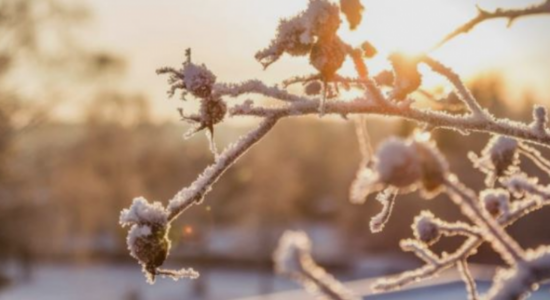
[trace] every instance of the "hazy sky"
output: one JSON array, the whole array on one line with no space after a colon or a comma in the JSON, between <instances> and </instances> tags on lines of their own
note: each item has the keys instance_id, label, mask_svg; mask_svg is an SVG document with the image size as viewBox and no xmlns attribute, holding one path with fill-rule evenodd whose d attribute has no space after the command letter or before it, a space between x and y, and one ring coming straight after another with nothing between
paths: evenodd
<instances>
[{"instance_id":1,"label":"hazy sky","mask_svg":"<svg viewBox=\"0 0 550 300\"><path fill-rule=\"evenodd\" d=\"M178 66L184 59L184 49L192 47L194 61L203 62L217 74L221 81L238 81L253 78L260 78L274 83L294 75L313 72L306 60L286 57L266 71L253 58L255 52L267 45L274 34L279 18L292 15L305 8L308 0L89 0L89 5L94 12L93 31L92 37L94 42L125 57L128 63L128 87L141 90L153 99L155 111L161 115L173 112L173 107L166 103L166 89L165 78L156 76L154 70L161 66ZM534 89L537 95L550 96L550 16L521 19L508 29L504 20L491 21L478 27L470 34L460 37L432 54L465 76L471 76L484 71L498 68L509 81L511 99L519 99L527 89ZM521 7L539 1L503 0L362 0L366 7L365 20L357 32L343 32L347 41L357 45L367 39L378 47L382 54L397 50L418 51L427 49L452 29L476 14L476 3L487 9L494 8L498 4L503 7ZM372 69L381 69L387 65L381 57L369 63Z\"/></svg>"}]
</instances>

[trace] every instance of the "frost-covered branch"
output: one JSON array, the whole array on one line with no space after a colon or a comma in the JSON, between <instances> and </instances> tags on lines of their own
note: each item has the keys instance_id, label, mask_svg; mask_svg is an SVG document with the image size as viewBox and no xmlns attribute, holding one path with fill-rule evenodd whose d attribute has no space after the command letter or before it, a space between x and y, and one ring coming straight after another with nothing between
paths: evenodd
<instances>
[{"instance_id":1,"label":"frost-covered branch","mask_svg":"<svg viewBox=\"0 0 550 300\"><path fill-rule=\"evenodd\" d=\"M477 290L476 283L468 267L468 265L467 260L462 260L457 263L457 267L465 284L468 296L468 300L478 300L479 296Z\"/></svg>"},{"instance_id":2,"label":"frost-covered branch","mask_svg":"<svg viewBox=\"0 0 550 300\"><path fill-rule=\"evenodd\" d=\"M457 36L467 33L479 24L488 20L501 18L508 19L508 27L518 18L522 17L545 14L550 14L550 1L547 0L542 3L525 8L519 9L502 9L500 8L492 12L483 9L478 7L478 15L457 28L442 39L434 48L438 48Z\"/></svg>"},{"instance_id":3,"label":"frost-covered branch","mask_svg":"<svg viewBox=\"0 0 550 300\"><path fill-rule=\"evenodd\" d=\"M360 98L350 101L333 100L325 104L325 115L333 114L342 116L357 115L376 115L398 117L414 121L420 124L426 124L433 128L440 128L463 132L481 132L509 136L518 139L538 144L550 148L550 135L546 133L540 133L527 124L507 119L499 119L492 117L488 119L481 119L470 116L461 116L451 115L444 112L413 108L405 103L382 103L369 94L364 98ZM243 116L264 117L268 116L291 117L318 114L319 100L309 99L285 106L267 107L250 105L233 107L230 111L232 116Z\"/></svg>"},{"instance_id":4,"label":"frost-covered branch","mask_svg":"<svg viewBox=\"0 0 550 300\"><path fill-rule=\"evenodd\" d=\"M292 94L285 90L281 89L276 86L270 87L258 80L251 80L243 83L235 84L218 84L214 86L214 94L215 94L221 97L225 96L236 97L248 94L257 94L262 95L266 97L288 102L294 102L307 100L307 98Z\"/></svg>"},{"instance_id":5,"label":"frost-covered branch","mask_svg":"<svg viewBox=\"0 0 550 300\"><path fill-rule=\"evenodd\" d=\"M322 268L316 264L311 255L311 243L305 232L295 231L286 231L280 239L279 244L274 254L275 268L277 272L290 278L303 285L306 290L315 295L319 299L342 300L356 300L361 299L356 296Z\"/></svg>"},{"instance_id":6,"label":"frost-covered branch","mask_svg":"<svg viewBox=\"0 0 550 300\"><path fill-rule=\"evenodd\" d=\"M550 147L547 110L541 106L534 107L532 123L525 123L494 117L478 102L457 73L426 55L410 56L394 52L386 57L392 68L370 76L368 59L376 54L376 49L367 41L357 47L347 44L338 34L343 14L353 30L362 20L363 5L360 0L342 0L338 3L326 0L309 0L307 8L294 16L281 21L275 36L267 47L257 52L255 57L266 69L285 55L307 57L316 74L290 77L280 86L269 86L257 79L238 83L222 83L206 66L192 63L190 49L181 68L162 67L157 73L169 75L169 96L181 91L182 100L198 101L199 109L191 113L179 108L182 119L194 125L185 137L206 129L216 159L191 184L180 191L164 207L160 202L151 203L142 198L136 198L130 207L121 212L120 224L129 228L127 242L130 253L141 264L150 283L159 275L174 278L195 278L199 275L193 269L171 270L161 269L172 245L168 237L171 224L190 206L200 203L225 171L268 133L279 120L291 117L318 115L357 116L357 134L362 157L359 170L350 190L351 201L360 205L374 192L383 208L371 220L371 231L381 233L397 206L399 195L419 191L421 198L428 199L445 192L468 219L468 223L443 221L425 210L413 222L413 238L401 242L402 249L413 253L425 262L423 267L380 280L372 287L376 291L388 291L434 276L447 268L456 267L462 275L470 299L480 298L474 280L469 271L467 260L483 243L488 243L508 264L497 276L487 296L491 299L518 299L534 289L536 284L550 279L550 248L524 249L504 230L507 226L550 203L550 187L540 185L537 180L520 171L520 159L527 158L550 177L550 163L535 146ZM492 135L489 142L479 155L472 153L468 155L475 168L486 175L486 189L478 193L463 185L451 171L448 163L427 132L417 131L413 137L405 139L389 138L373 152L366 126L366 118L372 115L401 118L416 122L423 130L441 128L465 133L480 132ZM299 282L322 299L358 299L312 260L310 240L302 232L286 232L275 254L276 268L279 272ZM460 103L466 114L450 114L441 110L417 108L416 94L432 97L424 90L422 74L418 69L421 64L427 65L433 72L446 78L454 88L446 101L437 101L444 109ZM258 127L242 137L218 154L214 142L214 128L229 118L240 118L246 116L261 119ZM521 16L550 13L550 0L541 4L520 10L479 11L479 15L446 37L441 44L489 19L508 18L511 22ZM436 254L430 247L442 238L456 235L467 238L453 253ZM279 100L276 105L249 99L241 102L228 99L253 95ZM355 67L356 77L348 77L338 74L347 58ZM353 89L362 93L353 100L346 99L341 90ZM291 93L286 87L302 83L303 93Z\"/></svg>"},{"instance_id":7,"label":"frost-covered branch","mask_svg":"<svg viewBox=\"0 0 550 300\"><path fill-rule=\"evenodd\" d=\"M206 193L210 191L212 186L223 174L231 166L255 144L265 135L269 132L278 120L275 116L264 120L257 128L226 148L221 154L216 157L214 164L206 168L190 186L181 190L170 200L167 208L168 212L168 221L172 221L181 213L192 205L200 203L203 199Z\"/></svg>"}]
</instances>

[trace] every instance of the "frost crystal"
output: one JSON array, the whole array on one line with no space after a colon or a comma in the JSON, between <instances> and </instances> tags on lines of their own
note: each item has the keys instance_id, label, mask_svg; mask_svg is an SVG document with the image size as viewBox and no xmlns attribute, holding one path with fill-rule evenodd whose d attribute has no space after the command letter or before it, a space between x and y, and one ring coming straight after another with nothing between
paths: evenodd
<instances>
[{"instance_id":1,"label":"frost crystal","mask_svg":"<svg viewBox=\"0 0 550 300\"><path fill-rule=\"evenodd\" d=\"M187 90L195 96L199 98L204 98L209 96L212 90L212 88L216 80L214 74L203 65L198 65L189 63L184 66L182 73L183 75L183 81Z\"/></svg>"},{"instance_id":2,"label":"frost crystal","mask_svg":"<svg viewBox=\"0 0 550 300\"><path fill-rule=\"evenodd\" d=\"M138 260L141 265L149 283L154 283L156 275L160 274L158 268L163 264L167 257L171 244L167 235L170 228L168 221L168 213L159 202L150 203L142 197L134 199L132 204L129 209L124 209L121 214L120 219L120 223L124 226L131 226L128 233L127 239L127 243L131 256ZM192 277L194 271L190 270L185 270L185 272L173 272L173 274L181 274L187 277Z\"/></svg>"},{"instance_id":3,"label":"frost crystal","mask_svg":"<svg viewBox=\"0 0 550 300\"><path fill-rule=\"evenodd\" d=\"M518 143L517 140L503 136L494 136L488 143L486 147L482 150L481 157L478 157L472 153L468 154L470 159L478 169L487 174L486 183L488 186L492 186L496 178L513 173L518 169L517 167L519 163Z\"/></svg>"},{"instance_id":4,"label":"frost crystal","mask_svg":"<svg viewBox=\"0 0 550 300\"><path fill-rule=\"evenodd\" d=\"M381 190L387 187L392 187L398 189L401 193L413 191L418 187L422 188L423 195L427 198L432 197L438 193L443 187L447 179L448 172L448 164L447 162L432 142L416 140L408 141L396 138L389 138L378 148L375 155L373 168L366 168L359 172L351 187L351 201L357 203L362 203L370 193Z\"/></svg>"},{"instance_id":5,"label":"frost crystal","mask_svg":"<svg viewBox=\"0 0 550 300\"><path fill-rule=\"evenodd\" d=\"M135 224L142 225L152 224L157 225L165 225L167 221L168 212L164 208L160 202L149 203L144 197L138 197L134 199L132 204L129 209L125 209L121 212L120 219L120 223L124 226Z\"/></svg>"},{"instance_id":6,"label":"frost crystal","mask_svg":"<svg viewBox=\"0 0 550 300\"><path fill-rule=\"evenodd\" d=\"M216 152L213 139L214 129L214 125L222 121L226 115L227 107L225 103L220 97L213 95L213 91L216 80L216 76L203 65L199 65L193 64L190 60L190 50L188 50L188 61L184 63L181 70L176 70L172 68L161 68L156 72L160 74L170 74L169 83L172 85L168 95L172 96L177 90L183 90L182 97L188 92L200 100L200 109L198 114L185 115L182 108L179 109L182 119L194 124L194 126L183 136L186 138L190 137L197 132L204 129L208 129L212 152Z\"/></svg>"}]
</instances>

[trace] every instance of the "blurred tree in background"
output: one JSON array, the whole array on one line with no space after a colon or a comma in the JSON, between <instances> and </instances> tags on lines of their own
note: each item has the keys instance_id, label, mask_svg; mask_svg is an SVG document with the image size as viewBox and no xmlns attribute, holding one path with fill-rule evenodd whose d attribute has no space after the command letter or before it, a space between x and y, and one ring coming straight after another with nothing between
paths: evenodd
<instances>
[{"instance_id":1,"label":"blurred tree in background","mask_svg":"<svg viewBox=\"0 0 550 300\"><path fill-rule=\"evenodd\" d=\"M42 211L48 197L46 190L37 190L34 178L40 175L37 168L50 162L36 160L37 153L30 151L28 144L20 143L28 135L47 123L61 102L70 101L70 89L89 88L96 78L121 67L119 60L100 52L89 52L75 36L80 24L88 18L87 9L74 1L50 0L39 1L27 0L1 0L0 5L0 201L0 259L10 257L20 261L22 266L22 276L28 277L31 260L48 239L35 237L47 235L43 226L48 216L47 211Z\"/></svg>"},{"instance_id":2,"label":"blurred tree in background","mask_svg":"<svg viewBox=\"0 0 550 300\"><path fill-rule=\"evenodd\" d=\"M34 258L78 259L85 260L98 256L120 256L128 259L123 232L117 222L120 210L128 206L135 195L168 199L183 185L190 182L213 160L201 138L183 143L181 124L161 123L150 115L149 100L139 94L120 91L118 82L124 75L124 62L105 51L93 50L77 33L90 16L86 8L72 2L56 0L0 0L0 161L0 260L17 259L26 270ZM235 259L268 261L280 231L284 228L306 224L323 225L336 229L350 246L342 251L387 253L389 248L396 251L399 240L410 235L410 223L419 210L429 207L439 216L452 221L460 217L448 200L438 199L429 202L409 201L411 197L401 197L397 204L394 217L404 222L389 222L385 235L373 235L365 231L373 214L379 210L378 202L371 199L364 205L354 206L348 202L348 186L355 174L359 157L353 125L336 122L312 122L306 119L290 121L278 127L240 163L229 170L213 192L208 207L193 207L194 212L175 223L183 229L172 231L177 245L188 243L203 247L211 231L227 228L260 235L256 257L244 256ZM465 139L457 133L436 132L435 136L458 175L467 174L465 182L473 188L479 187L484 179L464 162L467 151L477 151L485 145L483 137ZM515 109L503 104L499 77L491 73L472 81L470 85L477 99L498 116L509 116L523 121L530 118L530 103L523 103L525 109ZM550 234L536 224L548 214L542 210L512 229L512 233L528 230L537 234L517 238L528 244L550 239ZM76 122L63 120L62 103L79 103L81 119ZM220 144L245 131L241 127L218 128ZM371 134L375 143L396 128L374 124ZM405 136L413 128L406 122L396 122L392 124ZM442 243L441 248L455 246L452 241ZM482 253L480 260L487 261L491 253Z\"/></svg>"}]
</instances>

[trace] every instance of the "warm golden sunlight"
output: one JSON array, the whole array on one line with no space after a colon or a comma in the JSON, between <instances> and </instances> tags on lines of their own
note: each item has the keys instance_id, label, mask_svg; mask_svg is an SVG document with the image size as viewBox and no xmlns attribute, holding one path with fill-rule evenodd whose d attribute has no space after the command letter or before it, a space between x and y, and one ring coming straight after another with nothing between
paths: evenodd
<instances>
[{"instance_id":1,"label":"warm golden sunlight","mask_svg":"<svg viewBox=\"0 0 550 300\"><path fill-rule=\"evenodd\" d=\"M550 299L550 28L550 0L0 0L0 300L389 300L482 299L489 300Z\"/></svg>"},{"instance_id":2,"label":"warm golden sunlight","mask_svg":"<svg viewBox=\"0 0 550 300\"><path fill-rule=\"evenodd\" d=\"M152 104L157 115L168 117L173 110L167 108L160 100L165 99L164 81L152 72L159 66L173 64L182 60L184 48L192 46L200 59L208 65L213 65L221 78L234 81L258 78L274 83L281 82L296 73L307 74L312 72L305 59L286 57L267 72L253 58L255 52L265 46L272 36L280 17L291 16L306 7L307 0L278 1L236 0L229 1L207 0L159 0L154 2L126 0L98 0L89 2L96 10L98 28L96 34L105 45L127 55L130 69L127 85L143 89L151 98L159 100ZM546 37L544 28L550 24L550 20L537 16L525 18L508 28L505 20L487 21L467 35L461 36L431 53L468 78L496 70L502 71L501 76L511 85L508 101L514 102L516 98L528 93L540 98L550 95L545 82L540 79L542 74L550 74L550 58L546 53L550 52L550 42ZM369 67L375 72L387 68L386 54L396 51L415 53L429 50L453 29L476 15L476 4L490 11L499 6L512 8L540 2L536 0L469 0L465 1L445 0L365 0L364 21L357 30L350 32L346 26L342 26L342 36L351 44L360 44L367 39L381 52L378 57L368 62ZM444 81L436 76L428 75L426 81L429 86L439 87ZM353 66L349 62L342 70L350 75ZM221 45L223 45L223 56L218 56ZM124 14L126 19L120 20L119 14ZM475 46L483 41L483 47ZM190 25L180 26L183 21ZM216 34L219 29L223 34Z\"/></svg>"}]
</instances>

